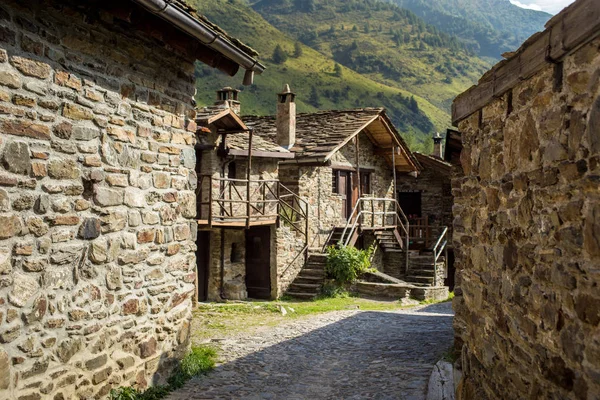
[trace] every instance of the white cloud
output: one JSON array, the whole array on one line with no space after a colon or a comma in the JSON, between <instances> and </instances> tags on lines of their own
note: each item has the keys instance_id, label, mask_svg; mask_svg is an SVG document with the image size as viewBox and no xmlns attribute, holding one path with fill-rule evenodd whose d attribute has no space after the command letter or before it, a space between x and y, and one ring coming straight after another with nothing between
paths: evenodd
<instances>
[{"instance_id":1,"label":"white cloud","mask_svg":"<svg viewBox=\"0 0 600 400\"><path fill-rule=\"evenodd\" d=\"M556 14L573 2L575 0L532 0L521 2L517 0L508 0L513 4L520 7L530 9L547 12L552 14ZM524 4L528 2L530 4Z\"/></svg>"},{"instance_id":2,"label":"white cloud","mask_svg":"<svg viewBox=\"0 0 600 400\"><path fill-rule=\"evenodd\" d=\"M524 4L518 1L514 0L510 0L510 1L512 4L522 8L529 9L537 10L538 11L542 11L542 7L536 4Z\"/></svg>"}]
</instances>

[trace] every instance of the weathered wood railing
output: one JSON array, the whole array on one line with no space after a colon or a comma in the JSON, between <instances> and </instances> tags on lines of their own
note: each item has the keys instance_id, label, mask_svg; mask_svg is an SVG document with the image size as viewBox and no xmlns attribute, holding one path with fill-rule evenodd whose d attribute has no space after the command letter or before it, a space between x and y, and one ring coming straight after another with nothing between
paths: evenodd
<instances>
[{"instance_id":1,"label":"weathered wood railing","mask_svg":"<svg viewBox=\"0 0 600 400\"><path fill-rule=\"evenodd\" d=\"M229 223L233 224L244 222L248 227L253 223L275 220L279 217L279 180L251 180L211 177L213 176L201 176L198 183L197 198L197 218L211 226L215 223Z\"/></svg>"},{"instance_id":2,"label":"weathered wood railing","mask_svg":"<svg viewBox=\"0 0 600 400\"><path fill-rule=\"evenodd\" d=\"M343 245L349 245L360 229L393 229L400 245L406 250L409 248L409 238L410 226L409 221L399 204L395 199L362 197L357 202L346 224L339 243ZM406 260L405 268L408 269L409 256L408 251L405 251Z\"/></svg>"}]
</instances>

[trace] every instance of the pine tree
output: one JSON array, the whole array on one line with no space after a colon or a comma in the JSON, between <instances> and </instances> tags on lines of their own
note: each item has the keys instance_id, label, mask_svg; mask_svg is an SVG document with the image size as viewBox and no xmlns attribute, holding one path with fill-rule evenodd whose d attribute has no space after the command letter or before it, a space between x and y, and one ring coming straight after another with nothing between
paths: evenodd
<instances>
[{"instance_id":1,"label":"pine tree","mask_svg":"<svg viewBox=\"0 0 600 400\"><path fill-rule=\"evenodd\" d=\"M334 73L336 77L342 77L343 72L342 68L340 64L336 63L334 66Z\"/></svg>"},{"instance_id":2,"label":"pine tree","mask_svg":"<svg viewBox=\"0 0 600 400\"><path fill-rule=\"evenodd\" d=\"M272 57L272 61L276 63L277 64L283 64L287 60L288 56L287 54L279 44L278 44L274 50Z\"/></svg>"},{"instance_id":3,"label":"pine tree","mask_svg":"<svg viewBox=\"0 0 600 400\"><path fill-rule=\"evenodd\" d=\"M311 86L311 91L308 99L308 103L312 105L317 108L321 106L321 104L318 92L315 86Z\"/></svg>"},{"instance_id":4,"label":"pine tree","mask_svg":"<svg viewBox=\"0 0 600 400\"><path fill-rule=\"evenodd\" d=\"M298 58L302 56L303 54L303 50L301 45L300 42L295 42L294 48L294 52L293 54L295 58Z\"/></svg>"}]
</instances>

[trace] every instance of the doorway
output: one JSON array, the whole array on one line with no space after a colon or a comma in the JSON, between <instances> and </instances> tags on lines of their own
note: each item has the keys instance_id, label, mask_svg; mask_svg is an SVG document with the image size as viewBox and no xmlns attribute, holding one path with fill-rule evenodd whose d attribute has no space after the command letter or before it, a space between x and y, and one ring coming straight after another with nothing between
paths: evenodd
<instances>
[{"instance_id":1,"label":"doorway","mask_svg":"<svg viewBox=\"0 0 600 400\"><path fill-rule=\"evenodd\" d=\"M398 202L408 219L413 221L422 218L421 206L422 208L422 194L419 190L415 192L398 192Z\"/></svg>"},{"instance_id":2,"label":"doorway","mask_svg":"<svg viewBox=\"0 0 600 400\"><path fill-rule=\"evenodd\" d=\"M246 231L246 288L249 298L258 299L271 299L270 259L271 255L271 242L270 244L271 226L262 226L260 227L254 227Z\"/></svg>"},{"instance_id":3,"label":"doorway","mask_svg":"<svg viewBox=\"0 0 600 400\"><path fill-rule=\"evenodd\" d=\"M197 242L197 298L199 302L207 301L208 297L209 264L210 260L210 231L198 231Z\"/></svg>"},{"instance_id":4,"label":"doorway","mask_svg":"<svg viewBox=\"0 0 600 400\"><path fill-rule=\"evenodd\" d=\"M335 193L341 195L342 199L342 206L341 213L342 217L346 220L350 217L350 213L352 212L353 202L353 194L352 181L351 177L352 175L350 171L334 170L335 182Z\"/></svg>"}]
</instances>

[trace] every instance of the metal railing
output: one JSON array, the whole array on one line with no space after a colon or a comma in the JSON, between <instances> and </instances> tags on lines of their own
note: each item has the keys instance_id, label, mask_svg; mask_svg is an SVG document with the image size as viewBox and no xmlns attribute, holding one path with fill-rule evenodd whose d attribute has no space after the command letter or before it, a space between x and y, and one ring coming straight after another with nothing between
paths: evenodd
<instances>
[{"instance_id":1,"label":"metal railing","mask_svg":"<svg viewBox=\"0 0 600 400\"><path fill-rule=\"evenodd\" d=\"M405 268L408 272L409 260L409 254L408 250L410 244L409 240L410 224L408 219L396 199L361 197L357 202L343 230L339 244L347 246L359 228L388 229L396 229L400 228L400 239L404 240L405 256Z\"/></svg>"},{"instance_id":2,"label":"metal railing","mask_svg":"<svg viewBox=\"0 0 600 400\"><path fill-rule=\"evenodd\" d=\"M433 248L434 262L434 286L437 286L437 264L438 260L441 255L446 249L447 241L446 236L448 231L448 227L443 227L442 233L440 235L436 243ZM446 253L445 262L447 266L447 255Z\"/></svg>"}]
</instances>

